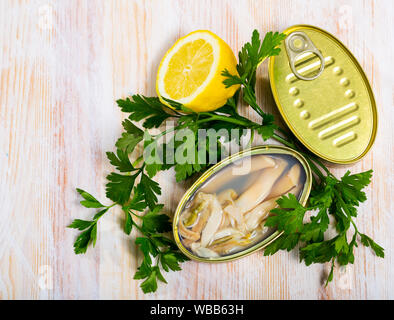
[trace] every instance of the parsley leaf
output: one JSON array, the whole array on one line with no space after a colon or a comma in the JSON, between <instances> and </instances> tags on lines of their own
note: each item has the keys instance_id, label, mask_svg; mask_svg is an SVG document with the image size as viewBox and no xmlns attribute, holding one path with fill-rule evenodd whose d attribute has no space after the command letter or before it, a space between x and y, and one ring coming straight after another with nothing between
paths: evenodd
<instances>
[{"instance_id":1,"label":"parsley leaf","mask_svg":"<svg viewBox=\"0 0 394 320\"><path fill-rule=\"evenodd\" d=\"M130 176L128 175L121 175L116 173L112 173L106 177L108 181L109 181L106 186L106 196L113 201L118 203L123 204L129 200L131 192L133 188L135 180L139 173Z\"/></svg>"},{"instance_id":2,"label":"parsley leaf","mask_svg":"<svg viewBox=\"0 0 394 320\"><path fill-rule=\"evenodd\" d=\"M144 195L146 204L147 204L150 209L152 210L154 209L156 205L158 200L157 195L161 195L161 189L158 183L149 178L146 174L142 173L141 179L139 184L140 192Z\"/></svg>"},{"instance_id":3,"label":"parsley leaf","mask_svg":"<svg viewBox=\"0 0 394 320\"><path fill-rule=\"evenodd\" d=\"M300 231L303 226L303 220L306 210L298 201L294 194L289 194L288 197L284 196L277 200L277 202L280 207L270 211L273 213L266 221L265 225L269 227L277 227L279 230L284 231L285 234L289 234Z\"/></svg>"},{"instance_id":4,"label":"parsley leaf","mask_svg":"<svg viewBox=\"0 0 394 320\"><path fill-rule=\"evenodd\" d=\"M88 229L80 234L77 238L74 244L74 252L77 254L81 254L86 253L88 245L96 238L96 234L97 230L96 228L96 224L92 224Z\"/></svg>"},{"instance_id":5,"label":"parsley leaf","mask_svg":"<svg viewBox=\"0 0 394 320\"><path fill-rule=\"evenodd\" d=\"M161 257L161 262L164 270L168 272L170 270L174 271L178 271L182 269L180 268L179 263L179 256L178 256L173 252L166 252L168 253L164 253Z\"/></svg>"},{"instance_id":6,"label":"parsley leaf","mask_svg":"<svg viewBox=\"0 0 394 320\"><path fill-rule=\"evenodd\" d=\"M144 259L134 275L134 279L145 279L140 286L144 293L153 292L157 290L157 280L167 283L160 270L160 265L163 270L167 272L171 271L177 271L181 270L179 263L189 260L188 258L179 252L176 248L175 243L171 240L162 236L158 237L153 237L148 235L147 237L138 237L135 242L140 248L144 255ZM152 257L156 258L156 265L152 266Z\"/></svg>"},{"instance_id":7,"label":"parsley leaf","mask_svg":"<svg viewBox=\"0 0 394 320\"><path fill-rule=\"evenodd\" d=\"M134 279L138 280L140 279L144 279L150 276L152 269L150 264L146 263L145 259L137 269L137 271L134 276Z\"/></svg>"},{"instance_id":8,"label":"parsley leaf","mask_svg":"<svg viewBox=\"0 0 394 320\"><path fill-rule=\"evenodd\" d=\"M125 213L125 218L124 231L127 235L131 235L130 234L132 230L133 223L132 218L130 212L126 211L124 211Z\"/></svg>"},{"instance_id":9,"label":"parsley leaf","mask_svg":"<svg viewBox=\"0 0 394 320\"><path fill-rule=\"evenodd\" d=\"M361 234L360 232L361 240L362 244L367 247L371 247L371 248L375 253L378 257L380 257L384 258L384 249L373 241L371 238L364 234Z\"/></svg>"},{"instance_id":10,"label":"parsley leaf","mask_svg":"<svg viewBox=\"0 0 394 320\"><path fill-rule=\"evenodd\" d=\"M143 127L148 129L153 128L157 128L168 118L174 116L166 110L170 110L167 106L163 105L157 97L146 97L138 94L132 96L131 99L127 98L124 100L118 100L117 103L123 112L130 113L129 119L133 121L139 121L144 119Z\"/></svg>"},{"instance_id":11,"label":"parsley leaf","mask_svg":"<svg viewBox=\"0 0 394 320\"><path fill-rule=\"evenodd\" d=\"M264 252L264 255L271 255L280 250L285 250L290 251L296 246L300 238L302 227L303 229L303 220L307 209L301 205L293 194L289 194L288 196L283 196L277 200L279 207L272 210L271 209L272 215L268 217L265 223L265 226L277 228L279 231L283 231L284 233L281 237L267 246Z\"/></svg>"},{"instance_id":12,"label":"parsley leaf","mask_svg":"<svg viewBox=\"0 0 394 320\"><path fill-rule=\"evenodd\" d=\"M128 133L142 138L144 135L144 131L139 128L135 125L128 119L125 119L122 123L122 125L126 132Z\"/></svg>"},{"instance_id":13,"label":"parsley leaf","mask_svg":"<svg viewBox=\"0 0 394 320\"><path fill-rule=\"evenodd\" d=\"M345 203L347 203L352 206L358 206L360 202L364 202L367 198L365 192L360 191L370 183L372 175L372 170L371 170L357 174L350 175L350 171L347 171L341 180L341 183L337 185L337 191L341 194L343 199ZM351 211L352 216L357 216L356 211Z\"/></svg>"},{"instance_id":14,"label":"parsley leaf","mask_svg":"<svg viewBox=\"0 0 394 320\"><path fill-rule=\"evenodd\" d=\"M265 250L264 255L270 255L280 250L289 250L293 248L300 242L304 244L300 249L300 258L307 265L315 263L323 263L331 261L331 269L326 283L332 281L335 261L340 265L346 265L354 262L354 249L357 245L357 235L361 236L361 243L365 246L371 247L377 256L384 257L384 249L367 236L359 232L353 220L357 215L357 208L360 203L366 200L366 195L362 190L371 182L372 170L352 175L347 171L340 181L330 174L324 177L313 191L309 200L310 206L304 207L300 205L294 195L283 196L277 201L279 208L271 210L272 215L267 219L265 225L283 231L283 235L270 244ZM333 216L336 222L337 235L330 239L325 239L324 236L330 222L329 215ZM303 222L306 211L312 210L317 212L307 223ZM347 237L348 231L353 224L354 230L350 243Z\"/></svg>"},{"instance_id":15,"label":"parsley leaf","mask_svg":"<svg viewBox=\"0 0 394 320\"><path fill-rule=\"evenodd\" d=\"M223 70L222 75L226 78L223 82L227 88L234 85L243 85L243 99L248 104L263 118L262 125L255 128L265 141L274 136L274 131L279 128L274 123L274 117L271 115L264 112L258 104L257 102L255 93L256 73L257 68L267 57L277 55L279 54L280 50L278 46L285 37L284 34L270 32L266 34L263 41L260 40L260 36L257 30L254 30L251 41L245 44L239 53L239 62L237 66L237 70L240 76L230 74L227 69Z\"/></svg>"},{"instance_id":16,"label":"parsley leaf","mask_svg":"<svg viewBox=\"0 0 394 320\"><path fill-rule=\"evenodd\" d=\"M223 84L224 84L226 88L228 88L235 85L244 85L246 82L246 75L243 77L239 77L241 76L231 74L228 70L229 69L224 69L221 74L222 76L226 78L226 79L223 80Z\"/></svg>"},{"instance_id":17,"label":"parsley leaf","mask_svg":"<svg viewBox=\"0 0 394 320\"><path fill-rule=\"evenodd\" d=\"M132 198L128 204L124 208L124 210L132 210L141 212L145 210L147 206L146 202L145 201L145 196L144 191L142 185L138 184L134 189L134 194Z\"/></svg>"},{"instance_id":18,"label":"parsley leaf","mask_svg":"<svg viewBox=\"0 0 394 320\"><path fill-rule=\"evenodd\" d=\"M184 180L189 177L207 167L209 159L209 155L211 152L211 157L212 159L214 150L208 150L206 145L198 139L198 135L196 130L191 130L186 132L186 130L182 141L177 141L175 153L175 157L179 160L178 161L175 166L175 177L177 182ZM208 138L207 143L209 144Z\"/></svg>"},{"instance_id":19,"label":"parsley leaf","mask_svg":"<svg viewBox=\"0 0 394 320\"><path fill-rule=\"evenodd\" d=\"M294 233L292 234L284 234L266 247L264 251L264 256L272 255L279 251L280 250L284 250L291 251L298 244L300 236L299 233Z\"/></svg>"},{"instance_id":20,"label":"parsley leaf","mask_svg":"<svg viewBox=\"0 0 394 320\"><path fill-rule=\"evenodd\" d=\"M152 210L145 214L142 218L143 223L142 224L142 229L149 233L162 233L167 232L172 230L172 226L169 220L170 220L168 216L165 214L159 214L158 212L162 210L163 206L164 205L156 205L156 207Z\"/></svg>"},{"instance_id":21,"label":"parsley leaf","mask_svg":"<svg viewBox=\"0 0 394 320\"><path fill-rule=\"evenodd\" d=\"M175 159L173 154L174 144L174 139L171 139L169 143L160 143L155 139L148 133L146 133L144 139L144 151L145 169L147 173L150 178L154 177L160 170L167 170L174 166Z\"/></svg>"},{"instance_id":22,"label":"parsley leaf","mask_svg":"<svg viewBox=\"0 0 394 320\"><path fill-rule=\"evenodd\" d=\"M156 276L158 280L162 281L162 282L167 284L167 282L165 278L163 276L160 270L159 266L155 266L154 268L153 266L153 272L154 270L156 272ZM180 268L179 270L181 270Z\"/></svg>"},{"instance_id":23,"label":"parsley leaf","mask_svg":"<svg viewBox=\"0 0 394 320\"><path fill-rule=\"evenodd\" d=\"M150 265L152 262L151 256L152 254L155 258L158 255L159 251L158 249L152 242L148 237L137 237L135 243L137 245L138 245L144 256L144 261Z\"/></svg>"},{"instance_id":24,"label":"parsley leaf","mask_svg":"<svg viewBox=\"0 0 394 320\"><path fill-rule=\"evenodd\" d=\"M111 164L116 167L116 169L120 171L121 172L129 172L134 171L136 170L131 163L128 156L128 153L119 149L118 149L116 154L112 152L108 152L106 153L107 157L110 161Z\"/></svg>"},{"instance_id":25,"label":"parsley leaf","mask_svg":"<svg viewBox=\"0 0 394 320\"><path fill-rule=\"evenodd\" d=\"M260 36L257 30L254 30L252 36L251 42L249 42L244 45L239 53L239 62L237 66L237 70L239 74L243 76L248 82L251 86L255 87L256 77L256 71L259 64L263 62L268 57L277 55L281 52L278 46L286 37L284 34L276 32L275 33L271 32L267 32L262 42L260 39Z\"/></svg>"},{"instance_id":26,"label":"parsley leaf","mask_svg":"<svg viewBox=\"0 0 394 320\"><path fill-rule=\"evenodd\" d=\"M125 119L122 124L124 128L126 131L122 133L122 137L117 140L116 144L115 144L118 149L124 150L126 154L130 154L135 148L143 138L144 134L144 132L133 124L130 120L126 119Z\"/></svg>"},{"instance_id":27,"label":"parsley leaf","mask_svg":"<svg viewBox=\"0 0 394 320\"><path fill-rule=\"evenodd\" d=\"M87 220L75 219L71 224L66 227L82 231L74 243L74 252L77 254L81 254L86 253L88 247L91 243L95 246L97 238L97 223L100 217L104 215L114 204L107 206L103 205L90 194L80 189L77 189L78 193L85 199L91 203L88 205L84 204L85 207L92 208L96 208L103 207L105 208L94 215L93 220L89 221Z\"/></svg>"},{"instance_id":28,"label":"parsley leaf","mask_svg":"<svg viewBox=\"0 0 394 320\"><path fill-rule=\"evenodd\" d=\"M335 242L337 237L330 240L312 243L300 249L300 256L301 260L304 260L307 266L313 263L322 263L327 262L337 255L335 248Z\"/></svg>"},{"instance_id":29,"label":"parsley leaf","mask_svg":"<svg viewBox=\"0 0 394 320\"><path fill-rule=\"evenodd\" d=\"M75 219L68 227L68 228L72 228L80 230L84 230L91 226L93 222L92 221L88 221L79 219Z\"/></svg>"},{"instance_id":30,"label":"parsley leaf","mask_svg":"<svg viewBox=\"0 0 394 320\"><path fill-rule=\"evenodd\" d=\"M77 192L86 200L84 200L80 202L81 204L82 205L87 208L100 208L105 206L102 204L90 194L87 192L81 189L77 188Z\"/></svg>"},{"instance_id":31,"label":"parsley leaf","mask_svg":"<svg viewBox=\"0 0 394 320\"><path fill-rule=\"evenodd\" d=\"M146 293L155 292L157 289L157 273L156 269L152 269L149 275L143 283L142 281L141 288L145 294Z\"/></svg>"},{"instance_id":32,"label":"parsley leaf","mask_svg":"<svg viewBox=\"0 0 394 320\"><path fill-rule=\"evenodd\" d=\"M263 120L262 125L256 128L256 131L260 134L264 141L265 141L273 137L274 133L274 131L278 129L278 127L274 122L274 116L270 114L264 113L262 116Z\"/></svg>"}]
</instances>

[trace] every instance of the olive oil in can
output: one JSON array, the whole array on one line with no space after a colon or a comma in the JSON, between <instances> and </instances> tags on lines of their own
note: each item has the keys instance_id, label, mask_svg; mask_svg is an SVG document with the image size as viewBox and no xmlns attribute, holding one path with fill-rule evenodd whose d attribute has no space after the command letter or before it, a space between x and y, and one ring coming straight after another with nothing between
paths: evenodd
<instances>
[{"instance_id":1,"label":"olive oil in can","mask_svg":"<svg viewBox=\"0 0 394 320\"><path fill-rule=\"evenodd\" d=\"M375 139L377 127L377 113L375 100L368 80L360 65L348 49L337 39L327 32L316 27L305 25L296 25L285 30L286 37L280 46L281 50L280 55L270 58L269 71L271 89L278 108L285 122L297 138L311 151L321 158L333 163L348 164L360 160L370 149Z\"/></svg>"}]
</instances>

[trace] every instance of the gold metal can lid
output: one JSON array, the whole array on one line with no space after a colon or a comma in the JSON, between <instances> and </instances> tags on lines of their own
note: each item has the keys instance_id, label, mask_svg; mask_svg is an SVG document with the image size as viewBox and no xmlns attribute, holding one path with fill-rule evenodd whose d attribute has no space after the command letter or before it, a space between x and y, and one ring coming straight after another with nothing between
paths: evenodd
<instances>
[{"instance_id":1,"label":"gold metal can lid","mask_svg":"<svg viewBox=\"0 0 394 320\"><path fill-rule=\"evenodd\" d=\"M319 28L306 25L296 25L285 30L286 38L280 46L281 51L278 56L270 58L269 69L270 84L275 101L284 120L296 137L311 151L321 158L334 163L347 164L360 160L370 149L375 139L377 128L377 112L376 105L372 90L367 78L359 63L349 50L334 36Z\"/></svg>"}]
</instances>

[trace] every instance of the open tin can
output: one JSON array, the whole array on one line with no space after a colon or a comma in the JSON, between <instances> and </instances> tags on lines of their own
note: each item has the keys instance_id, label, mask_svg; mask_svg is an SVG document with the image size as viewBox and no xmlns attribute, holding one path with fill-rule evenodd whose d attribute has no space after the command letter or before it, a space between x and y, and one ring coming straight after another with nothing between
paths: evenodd
<instances>
[{"instance_id":1,"label":"open tin can","mask_svg":"<svg viewBox=\"0 0 394 320\"><path fill-rule=\"evenodd\" d=\"M185 193L179 203L173 219L173 233L175 241L179 248L185 255L194 260L204 262L222 262L238 259L264 248L280 236L281 232L263 227L265 219L268 215L271 208L267 209L266 215L263 221L253 220L251 215L258 206L259 200L261 206L271 201L272 208L276 206L277 193L271 200L270 197L274 189L288 178L294 168L299 167L298 179L290 190L285 190L287 194L293 191L302 205L306 204L312 185L312 174L309 165L303 156L295 150L282 146L267 145L252 148L232 155L218 163L205 172ZM239 206L240 212L245 211L246 227L249 222L258 223L257 227L248 233L260 232L256 238L249 237L250 242L242 242L242 247L236 246L236 250L221 251L217 248L223 248L223 242L217 243L215 236L223 230L234 229L234 226L220 229L224 222L226 210L229 210L222 200L218 200L221 194L225 194L231 189L235 205ZM215 235L210 238L204 238L204 229L196 237L194 242L190 242L197 232L197 225L205 223L204 228L212 228L216 230ZM210 203L213 207L215 203L219 203L221 207L214 213L212 207L210 213L205 213ZM220 226L211 224L212 214L217 214L220 219ZM200 196L217 202L206 202L196 203ZM257 198L251 198L249 202L247 197L252 189ZM206 254L207 250L214 251L214 254ZM200 250L205 241L204 250ZM184 237L186 231L186 236L190 234L190 238ZM238 235L238 239L246 239ZM190 227L185 230L185 224ZM269 161L274 161L273 166Z\"/></svg>"}]
</instances>

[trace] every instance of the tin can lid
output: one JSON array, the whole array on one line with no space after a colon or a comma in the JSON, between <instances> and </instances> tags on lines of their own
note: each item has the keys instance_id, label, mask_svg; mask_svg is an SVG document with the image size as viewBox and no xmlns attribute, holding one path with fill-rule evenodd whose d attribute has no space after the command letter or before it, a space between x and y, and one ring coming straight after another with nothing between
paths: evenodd
<instances>
[{"instance_id":1,"label":"tin can lid","mask_svg":"<svg viewBox=\"0 0 394 320\"><path fill-rule=\"evenodd\" d=\"M275 101L284 120L295 136L311 151L321 158L334 163L347 164L360 160L370 149L375 139L377 128L377 114L376 105L372 90L367 78L359 63L349 50L337 39L326 31L316 27L305 25L296 25L285 30L286 38L280 46L281 51L279 55L270 58L269 70L270 84Z\"/></svg>"}]
</instances>

